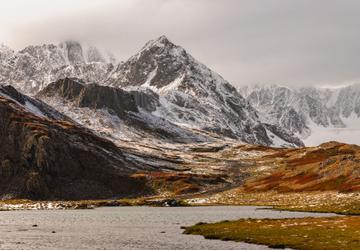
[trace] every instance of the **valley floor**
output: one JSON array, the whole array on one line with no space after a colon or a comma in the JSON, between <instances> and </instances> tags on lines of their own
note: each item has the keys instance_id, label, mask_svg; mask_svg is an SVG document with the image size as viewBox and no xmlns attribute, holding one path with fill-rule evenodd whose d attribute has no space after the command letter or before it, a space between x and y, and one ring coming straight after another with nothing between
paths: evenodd
<instances>
[{"instance_id":1,"label":"valley floor","mask_svg":"<svg viewBox=\"0 0 360 250\"><path fill-rule=\"evenodd\" d=\"M297 249L345 249L359 249L360 203L360 180L359 175L360 147L332 142L317 147L294 149L281 149L235 143L231 141L223 142L196 144L185 144L174 146L165 144L153 147L147 143L142 144L127 142L123 149L129 157L136 157L137 151L146 152L149 160L155 167L161 164L167 167L165 171L147 171L136 173L132 177L147 180L147 184L155 192L152 196L123 199L67 201L49 201L9 200L0 202L0 210L40 210L85 209L108 206L201 206L202 208L227 205L246 206L266 206L263 211L270 209L282 210L282 214L288 214L284 210L292 211L334 213L344 215L335 217L272 220L268 219L244 219L232 222L221 222L213 224L199 224L186 229L186 233L203 235L207 238L240 241L268 245L274 247L289 247Z\"/></svg>"}]
</instances>

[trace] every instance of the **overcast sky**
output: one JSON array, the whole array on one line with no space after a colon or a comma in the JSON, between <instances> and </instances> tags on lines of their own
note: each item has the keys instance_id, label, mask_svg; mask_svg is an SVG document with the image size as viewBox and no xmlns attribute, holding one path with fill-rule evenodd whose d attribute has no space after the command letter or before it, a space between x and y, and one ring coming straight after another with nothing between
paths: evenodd
<instances>
[{"instance_id":1,"label":"overcast sky","mask_svg":"<svg viewBox=\"0 0 360 250\"><path fill-rule=\"evenodd\" d=\"M140 49L149 40L165 34L172 42L182 46L195 57L236 86L255 83L265 83L303 85L330 85L343 84L360 81L360 1L354 0L140 0L0 0L0 41L16 49L22 48L27 45L49 43L69 39L77 40L99 46L113 52L119 60L125 60Z\"/></svg>"}]
</instances>

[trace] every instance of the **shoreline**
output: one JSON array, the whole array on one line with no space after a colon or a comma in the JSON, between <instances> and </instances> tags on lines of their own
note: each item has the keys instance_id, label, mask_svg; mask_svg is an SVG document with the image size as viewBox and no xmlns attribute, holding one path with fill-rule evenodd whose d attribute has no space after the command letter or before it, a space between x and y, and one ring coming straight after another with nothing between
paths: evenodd
<instances>
[{"instance_id":1,"label":"shoreline","mask_svg":"<svg viewBox=\"0 0 360 250\"><path fill-rule=\"evenodd\" d=\"M62 200L44 201L38 201L21 199L0 201L0 211L31 210L50 210L73 209L91 209L99 207L138 206L178 207L195 206L263 206L273 210L284 211L327 213L333 213L341 215L360 215L360 192L351 193L325 192L280 193L274 192L246 193L236 189L207 196L195 196L191 198L177 197L169 197L159 196L122 199L89 200L67 201Z\"/></svg>"},{"instance_id":2,"label":"shoreline","mask_svg":"<svg viewBox=\"0 0 360 250\"><path fill-rule=\"evenodd\" d=\"M316 217L294 218L270 219L243 219L228 221L222 221L215 223L198 223L189 227L183 227L183 234L190 235L201 235L206 239L241 242L263 245L273 248L286 249L284 248L299 249L322 249L326 250L345 249L360 249L360 216L335 216L333 217Z\"/></svg>"}]
</instances>

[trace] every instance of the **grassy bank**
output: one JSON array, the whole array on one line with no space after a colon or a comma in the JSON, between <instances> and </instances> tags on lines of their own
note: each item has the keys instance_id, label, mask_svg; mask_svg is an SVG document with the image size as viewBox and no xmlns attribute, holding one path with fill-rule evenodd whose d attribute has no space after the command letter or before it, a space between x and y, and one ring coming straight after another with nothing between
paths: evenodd
<instances>
[{"instance_id":1,"label":"grassy bank","mask_svg":"<svg viewBox=\"0 0 360 250\"><path fill-rule=\"evenodd\" d=\"M300 218L294 219L243 219L236 221L227 221L209 224L205 223L200 223L190 227L185 228L184 234L202 235L208 239L213 239L239 241L243 242L266 245L275 248L282 248L289 247L294 249L311 250L309 249L328 250L334 250L343 249L354 250L360 249L360 216L347 216L345 217Z\"/></svg>"}]
</instances>

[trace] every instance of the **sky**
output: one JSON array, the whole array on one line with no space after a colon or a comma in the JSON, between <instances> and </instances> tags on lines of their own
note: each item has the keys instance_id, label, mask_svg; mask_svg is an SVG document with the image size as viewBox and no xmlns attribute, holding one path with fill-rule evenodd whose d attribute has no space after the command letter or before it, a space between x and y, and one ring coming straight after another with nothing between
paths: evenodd
<instances>
[{"instance_id":1,"label":"sky","mask_svg":"<svg viewBox=\"0 0 360 250\"><path fill-rule=\"evenodd\" d=\"M165 35L174 43L180 45L196 58L218 73L235 86L251 84L270 84L336 86L360 81L360 1L356 0L50 0L0 0L0 42L17 50L29 45L60 42L69 39L91 44L110 51L120 60L124 61L136 52L149 40Z\"/></svg>"}]
</instances>

